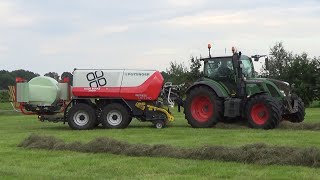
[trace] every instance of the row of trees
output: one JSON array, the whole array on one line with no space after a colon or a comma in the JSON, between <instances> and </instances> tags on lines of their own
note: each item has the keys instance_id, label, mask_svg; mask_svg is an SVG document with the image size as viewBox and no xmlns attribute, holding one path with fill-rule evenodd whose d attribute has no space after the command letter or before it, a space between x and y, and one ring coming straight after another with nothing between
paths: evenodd
<instances>
[{"instance_id":1,"label":"row of trees","mask_svg":"<svg viewBox=\"0 0 320 180\"><path fill-rule=\"evenodd\" d=\"M277 43L270 49L269 66L268 71L265 67L261 77L273 78L289 82L291 84L295 83L294 89L295 93L301 97L307 106L314 100L320 100L320 58L311 58L305 53L299 54L295 54L285 49L282 43ZM189 63L189 68L183 63L177 63L176 61L170 62L170 66L162 74L166 82L170 81L176 84L181 84L183 83L190 84L201 77L201 62L199 58L195 57L191 57ZM8 85L15 85L15 77L21 77L28 80L40 75L39 74L24 70L18 70L10 72L3 70L0 73L0 90L7 89ZM62 73L60 78L59 74L55 72L49 72L44 75L58 80L68 77L72 80L72 73L67 72Z\"/></svg>"},{"instance_id":2,"label":"row of trees","mask_svg":"<svg viewBox=\"0 0 320 180\"><path fill-rule=\"evenodd\" d=\"M188 84L193 82L199 78L201 77L201 73L202 73L200 69L201 67L201 62L199 58L195 57L191 57L190 60L190 65L189 69L184 63L177 63L176 61L172 62L170 62L170 66L166 70L161 72L166 82L172 82L175 84L181 84L185 83Z\"/></svg>"},{"instance_id":3,"label":"row of trees","mask_svg":"<svg viewBox=\"0 0 320 180\"><path fill-rule=\"evenodd\" d=\"M302 98L306 105L308 105L314 100L320 100L320 57L316 57L310 58L307 53L295 54L285 49L282 43L278 43L270 49L270 55L268 71L265 67L263 76L267 77L281 80L289 82L290 84L294 84L294 92Z\"/></svg>"},{"instance_id":4,"label":"row of trees","mask_svg":"<svg viewBox=\"0 0 320 180\"><path fill-rule=\"evenodd\" d=\"M17 70L10 72L5 70L1 70L0 73L0 90L3 90L8 89L8 86L14 85L16 77L21 77L29 81L30 80L35 77L40 75L38 74L30 71L24 70Z\"/></svg>"},{"instance_id":5,"label":"row of trees","mask_svg":"<svg viewBox=\"0 0 320 180\"><path fill-rule=\"evenodd\" d=\"M0 70L0 90L7 90L9 85L10 86L11 86L15 84L15 81L16 77L20 77L27 80L28 81L35 77L39 76L39 74L27 70L23 70L21 69L19 70L11 71L11 72L4 70ZM58 73L54 72L49 72L43 75L56 79L58 81L60 81L60 77ZM72 82L72 74L68 72L64 72L63 74L62 72L61 79L68 77L71 79Z\"/></svg>"}]
</instances>

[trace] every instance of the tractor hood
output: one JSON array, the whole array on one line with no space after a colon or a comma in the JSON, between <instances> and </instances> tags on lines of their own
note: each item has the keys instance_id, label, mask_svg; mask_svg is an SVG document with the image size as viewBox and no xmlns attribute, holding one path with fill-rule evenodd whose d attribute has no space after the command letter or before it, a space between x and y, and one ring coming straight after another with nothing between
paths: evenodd
<instances>
[{"instance_id":1,"label":"tractor hood","mask_svg":"<svg viewBox=\"0 0 320 180\"><path fill-rule=\"evenodd\" d=\"M249 80L262 81L266 83L275 85L280 91L282 95L287 96L289 95L291 90L290 85L288 82L278 80L267 78L254 78Z\"/></svg>"},{"instance_id":2,"label":"tractor hood","mask_svg":"<svg viewBox=\"0 0 320 180\"><path fill-rule=\"evenodd\" d=\"M284 91L284 93L288 96L290 92L290 84L288 82L272 79L266 78L266 80L270 81L276 85L280 90L280 91Z\"/></svg>"}]
</instances>

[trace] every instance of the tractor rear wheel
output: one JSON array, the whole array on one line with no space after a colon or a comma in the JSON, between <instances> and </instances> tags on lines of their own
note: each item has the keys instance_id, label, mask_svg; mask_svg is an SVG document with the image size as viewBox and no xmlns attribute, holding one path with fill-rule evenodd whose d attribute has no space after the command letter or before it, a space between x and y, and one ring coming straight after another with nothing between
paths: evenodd
<instances>
[{"instance_id":1,"label":"tractor rear wheel","mask_svg":"<svg viewBox=\"0 0 320 180\"><path fill-rule=\"evenodd\" d=\"M222 100L218 98L214 92L209 88L204 86L199 86L191 90L187 96L186 101L185 117L190 125L195 128L209 128L214 126L223 116L223 105Z\"/></svg>"},{"instance_id":2,"label":"tractor rear wheel","mask_svg":"<svg viewBox=\"0 0 320 180\"><path fill-rule=\"evenodd\" d=\"M100 122L102 123L103 127L108 128L118 129L122 129L127 127L131 121L132 118L128 110L124 105L117 103L112 103L103 108L102 111L100 118Z\"/></svg>"},{"instance_id":3,"label":"tractor rear wheel","mask_svg":"<svg viewBox=\"0 0 320 180\"><path fill-rule=\"evenodd\" d=\"M77 130L85 130L94 128L97 123L97 121L94 108L86 104L80 103L81 104L76 104L72 106L68 112L67 117L68 124L70 128Z\"/></svg>"},{"instance_id":4,"label":"tractor rear wheel","mask_svg":"<svg viewBox=\"0 0 320 180\"><path fill-rule=\"evenodd\" d=\"M281 108L278 103L276 99L272 97L265 94L260 94L262 95L257 95L253 97L247 102L246 109L246 115L249 125L249 127L253 128L264 129L271 129L275 128L279 125L281 118Z\"/></svg>"},{"instance_id":5,"label":"tractor rear wheel","mask_svg":"<svg viewBox=\"0 0 320 180\"><path fill-rule=\"evenodd\" d=\"M298 104L298 111L295 113L287 115L287 120L294 123L299 123L304 121L305 111L304 103L303 103L302 99L295 94L292 94L292 98L293 100L297 100Z\"/></svg>"}]
</instances>

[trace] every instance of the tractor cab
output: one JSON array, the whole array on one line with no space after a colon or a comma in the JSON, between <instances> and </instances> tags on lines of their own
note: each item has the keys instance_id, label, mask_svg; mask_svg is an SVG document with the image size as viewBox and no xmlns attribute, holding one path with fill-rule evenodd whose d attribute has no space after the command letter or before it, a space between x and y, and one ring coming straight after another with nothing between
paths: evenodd
<instances>
[{"instance_id":1,"label":"tractor cab","mask_svg":"<svg viewBox=\"0 0 320 180\"><path fill-rule=\"evenodd\" d=\"M235 95L237 89L236 85L237 81L238 74L237 76L238 70L237 65L235 64L233 60L233 56L225 56L223 57L214 57L202 59L203 62L204 60L204 77L214 80L221 83L224 87L225 85L227 92L228 90L229 95ZM251 58L245 55L241 55L240 58L243 78L250 79L255 77L255 73L253 63Z\"/></svg>"},{"instance_id":2,"label":"tractor cab","mask_svg":"<svg viewBox=\"0 0 320 180\"><path fill-rule=\"evenodd\" d=\"M223 57L214 57L210 58L202 59L204 62L204 76L210 78L214 80L218 80L226 78L230 78L228 77L236 75L236 69L234 65L232 60L232 56L225 56ZM254 68L251 58L247 56L243 55L241 55L240 59L242 66L243 64L242 70L244 77L248 78L252 78L255 77Z\"/></svg>"}]
</instances>

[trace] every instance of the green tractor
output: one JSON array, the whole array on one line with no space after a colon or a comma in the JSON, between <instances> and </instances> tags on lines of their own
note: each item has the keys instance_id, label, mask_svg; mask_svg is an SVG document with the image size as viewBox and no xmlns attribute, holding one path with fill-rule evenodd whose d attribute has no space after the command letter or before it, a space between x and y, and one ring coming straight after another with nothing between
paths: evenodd
<instances>
[{"instance_id":1,"label":"green tractor","mask_svg":"<svg viewBox=\"0 0 320 180\"><path fill-rule=\"evenodd\" d=\"M250 128L267 129L272 129L277 127L282 120L286 120L291 122L298 123L304 121L305 111L304 104L301 99L296 95L291 93L291 88L289 83L277 80L265 78L257 78L254 68L252 59L258 61L261 56L255 56L249 57L237 52L233 49L233 55L222 57L211 57L210 52L210 45L209 48L209 58L201 59L204 63L203 77L194 83L186 92L186 99L184 103L184 110L185 116L191 126L195 128L210 128L220 121L238 119L246 120ZM266 66L268 61L266 57Z\"/></svg>"}]
</instances>

